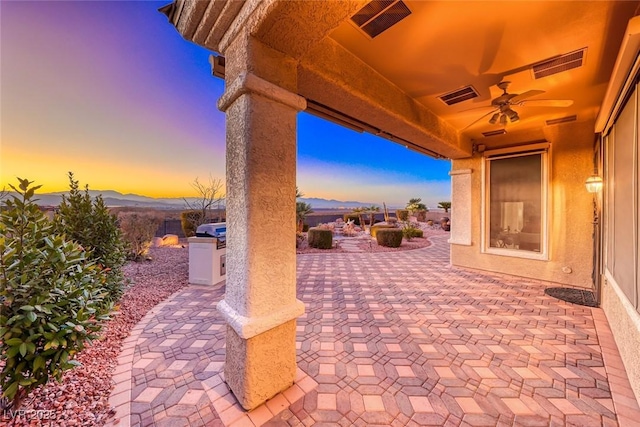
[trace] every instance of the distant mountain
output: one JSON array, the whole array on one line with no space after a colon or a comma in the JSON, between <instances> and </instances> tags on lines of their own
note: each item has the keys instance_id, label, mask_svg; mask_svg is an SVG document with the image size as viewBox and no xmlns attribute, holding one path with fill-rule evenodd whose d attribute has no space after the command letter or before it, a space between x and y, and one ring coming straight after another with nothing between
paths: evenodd
<instances>
[{"instance_id":1,"label":"distant mountain","mask_svg":"<svg viewBox=\"0 0 640 427\"><path fill-rule=\"evenodd\" d=\"M111 190L89 190L89 194L93 197L101 195L106 205L110 207L144 207L160 209L182 209L186 206L183 198L156 198L134 194L123 194L119 192ZM379 205L376 203L353 201L341 201L333 199L313 198L298 198L297 200L310 204L312 208L321 209L333 209L348 208L348 209L363 206ZM35 198L40 206L58 206L61 202L63 194L68 194L68 192L54 192L50 193L36 193ZM197 198L187 198L191 202L195 202ZM9 196L17 194L10 191Z\"/></svg>"},{"instance_id":2,"label":"distant mountain","mask_svg":"<svg viewBox=\"0 0 640 427\"><path fill-rule=\"evenodd\" d=\"M354 208L363 206L380 205L377 203L364 202L354 201L341 201L333 199L313 198L298 198L297 200L311 205L312 208L321 209L325 209Z\"/></svg>"},{"instance_id":3,"label":"distant mountain","mask_svg":"<svg viewBox=\"0 0 640 427\"><path fill-rule=\"evenodd\" d=\"M93 197L101 195L106 205L110 207L145 207L159 209L182 209L186 206L183 198L156 198L132 194L123 194L119 192L111 190L89 190L89 194ZM36 193L33 199L37 199L37 204L41 206L58 206L61 202L63 194L69 194L66 192L53 192L51 193ZM195 201L195 198L187 198L191 202ZM9 192L9 196L16 195L14 192Z\"/></svg>"}]
</instances>

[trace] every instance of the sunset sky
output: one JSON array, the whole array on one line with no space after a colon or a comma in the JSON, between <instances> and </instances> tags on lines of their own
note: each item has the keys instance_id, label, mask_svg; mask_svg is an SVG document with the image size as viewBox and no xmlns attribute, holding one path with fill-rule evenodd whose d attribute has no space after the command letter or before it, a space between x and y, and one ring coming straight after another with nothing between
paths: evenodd
<instances>
[{"instance_id":1,"label":"sunset sky","mask_svg":"<svg viewBox=\"0 0 640 427\"><path fill-rule=\"evenodd\" d=\"M224 88L224 81L211 76L208 60L210 52L184 40L157 9L170 1L57 2L0 2L0 100L0 188L16 181L16 176L43 184L42 193L68 190L67 172L72 170L80 183L96 190L113 190L156 197L179 197L192 195L190 184L195 178L224 178L225 139L224 114L217 110L216 103ZM420 197L434 208L439 201L450 200L449 162L435 160L369 134L360 134L301 112L298 116L298 187L308 197L403 205L412 197Z\"/></svg>"}]
</instances>

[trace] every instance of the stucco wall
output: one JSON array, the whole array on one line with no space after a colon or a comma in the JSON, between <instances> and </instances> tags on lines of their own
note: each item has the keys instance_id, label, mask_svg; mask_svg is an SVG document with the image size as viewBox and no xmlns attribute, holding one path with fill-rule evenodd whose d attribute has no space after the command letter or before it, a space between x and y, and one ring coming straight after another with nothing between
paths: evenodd
<instances>
[{"instance_id":1,"label":"stucco wall","mask_svg":"<svg viewBox=\"0 0 640 427\"><path fill-rule=\"evenodd\" d=\"M451 244L451 260L453 265L499 272L550 281L587 288L592 287L592 195L586 192L584 181L592 172L593 141L594 142L593 122L589 121L554 126L545 128L543 134L546 140L551 143L549 158L549 213L548 217L549 229L549 259L544 261L481 253L482 173L482 163L484 159L479 154L472 158L453 161L452 170L472 169L471 180L472 242L470 246ZM532 141L528 139L516 140L517 136L509 140L499 140L500 147ZM496 148L482 141L487 145L487 149Z\"/></svg>"},{"instance_id":2,"label":"stucco wall","mask_svg":"<svg viewBox=\"0 0 640 427\"><path fill-rule=\"evenodd\" d=\"M640 343L640 315L629 302L614 282L603 278L602 295L601 307L605 313L613 334L626 370L631 386L637 399L640 403L640 353L638 350L638 343Z\"/></svg>"}]
</instances>

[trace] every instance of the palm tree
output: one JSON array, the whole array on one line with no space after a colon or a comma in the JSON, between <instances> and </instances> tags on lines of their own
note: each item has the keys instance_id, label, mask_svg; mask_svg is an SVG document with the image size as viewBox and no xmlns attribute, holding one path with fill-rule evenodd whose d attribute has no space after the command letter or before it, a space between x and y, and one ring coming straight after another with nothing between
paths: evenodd
<instances>
[{"instance_id":1,"label":"palm tree","mask_svg":"<svg viewBox=\"0 0 640 427\"><path fill-rule=\"evenodd\" d=\"M425 210L426 212L427 208L424 203L421 203L422 198L411 198L407 204L406 207L407 210L414 212L421 210Z\"/></svg>"},{"instance_id":2,"label":"palm tree","mask_svg":"<svg viewBox=\"0 0 640 427\"><path fill-rule=\"evenodd\" d=\"M451 202L439 202L438 205L438 207L444 209L445 213L449 213L448 212L451 207Z\"/></svg>"},{"instance_id":3,"label":"palm tree","mask_svg":"<svg viewBox=\"0 0 640 427\"><path fill-rule=\"evenodd\" d=\"M298 232L302 232L304 227L304 221L309 214L313 212L311 205L304 202L296 202L296 208L297 230Z\"/></svg>"}]
</instances>

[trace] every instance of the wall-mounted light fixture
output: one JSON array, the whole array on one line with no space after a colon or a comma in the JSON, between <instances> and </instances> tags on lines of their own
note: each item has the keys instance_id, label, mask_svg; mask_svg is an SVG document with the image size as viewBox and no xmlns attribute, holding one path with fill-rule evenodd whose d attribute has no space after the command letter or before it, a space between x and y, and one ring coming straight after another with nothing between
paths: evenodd
<instances>
[{"instance_id":1,"label":"wall-mounted light fixture","mask_svg":"<svg viewBox=\"0 0 640 427\"><path fill-rule=\"evenodd\" d=\"M597 193L601 190L603 186L603 182L602 177L595 173L590 176L589 176L585 182L585 184L586 188L589 193Z\"/></svg>"}]
</instances>

